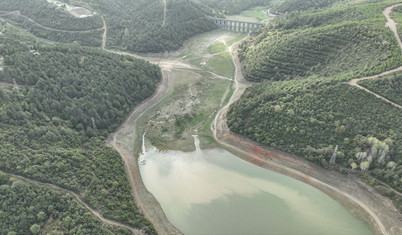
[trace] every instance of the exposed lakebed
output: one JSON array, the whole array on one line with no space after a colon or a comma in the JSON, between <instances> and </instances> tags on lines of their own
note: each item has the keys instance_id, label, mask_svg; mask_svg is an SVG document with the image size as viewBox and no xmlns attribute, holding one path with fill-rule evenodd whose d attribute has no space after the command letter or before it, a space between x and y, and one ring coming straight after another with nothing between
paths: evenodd
<instances>
[{"instance_id":1,"label":"exposed lakebed","mask_svg":"<svg viewBox=\"0 0 402 235\"><path fill-rule=\"evenodd\" d=\"M181 230L185 234L328 234L371 234L370 230L365 225L350 214L345 208L328 196L315 188L297 180L259 167L246 162L226 151L221 149L200 150L198 146L195 152L168 151L159 151L153 148L145 152L139 159L141 175L146 187L158 200L171 223Z\"/></svg>"}]
</instances>

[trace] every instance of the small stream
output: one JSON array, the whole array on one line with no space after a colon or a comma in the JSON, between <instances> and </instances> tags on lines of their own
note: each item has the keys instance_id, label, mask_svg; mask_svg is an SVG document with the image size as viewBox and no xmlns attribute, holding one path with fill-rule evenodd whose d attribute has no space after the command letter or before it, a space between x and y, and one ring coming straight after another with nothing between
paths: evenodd
<instances>
[{"instance_id":1,"label":"small stream","mask_svg":"<svg viewBox=\"0 0 402 235\"><path fill-rule=\"evenodd\" d=\"M158 200L171 223L185 234L327 234L372 234L365 225L350 214L345 208L328 196L313 187L289 177L258 167L242 160L222 149L201 150L199 146L199 140L197 136L193 136L196 148L195 152L167 151L161 152L154 148L148 150L139 158L141 175L146 187Z\"/></svg>"}]
</instances>

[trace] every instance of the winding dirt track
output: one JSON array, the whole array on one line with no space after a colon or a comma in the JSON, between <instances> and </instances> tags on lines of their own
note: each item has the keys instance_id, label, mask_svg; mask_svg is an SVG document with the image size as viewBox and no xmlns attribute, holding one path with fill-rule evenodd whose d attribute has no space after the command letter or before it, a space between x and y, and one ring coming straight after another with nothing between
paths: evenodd
<instances>
[{"instance_id":1,"label":"winding dirt track","mask_svg":"<svg viewBox=\"0 0 402 235\"><path fill-rule=\"evenodd\" d=\"M352 175L345 176L323 170L319 167L312 166L302 158L294 160L294 156L288 157L283 153L259 147L258 144L230 133L226 123L226 111L230 104L239 99L245 88L252 84L244 79L241 72L237 56L233 56L236 67L235 91L228 105L220 110L212 127L216 140L227 148L239 154L243 159L268 169L273 170L300 180L316 187L339 201L369 224L375 224L376 228L373 230L378 234L402 234L402 226L399 213L395 208L390 200L379 195L358 178ZM169 86L169 71L171 67L168 62L165 67L161 65L163 73L163 80L154 96L136 107L120 128L109 136L107 143L119 152L123 159L132 190L133 197L144 214L154 225L159 234L177 234L181 233L168 220L156 199L147 191L142 181L136 160L133 155L134 151L133 144L136 137L135 130L135 125L144 112L158 104L165 94ZM235 54L237 47L231 47L231 51ZM131 54L114 51L109 51L115 53L132 55Z\"/></svg>"},{"instance_id":2,"label":"winding dirt track","mask_svg":"<svg viewBox=\"0 0 402 235\"><path fill-rule=\"evenodd\" d=\"M106 47L107 37L107 25L105 20L103 16L101 16L103 22L103 26L102 28L104 31L102 37L102 48L104 51Z\"/></svg>"},{"instance_id":3,"label":"winding dirt track","mask_svg":"<svg viewBox=\"0 0 402 235\"><path fill-rule=\"evenodd\" d=\"M167 5L166 0L162 0L164 8L163 16L163 20L162 27L165 25L166 21L167 7Z\"/></svg>"},{"instance_id":4,"label":"winding dirt track","mask_svg":"<svg viewBox=\"0 0 402 235\"><path fill-rule=\"evenodd\" d=\"M380 74L368 77L360 78L353 79L348 82L351 85L359 88L376 96L376 97L381 99L395 106L395 107L402 108L402 106L389 100L378 94L358 84L360 81L365 80L369 80L376 79L382 76L397 72L402 71L402 66L401 66L397 68ZM402 43L397 30L397 24L390 16L391 13L394 7L402 6L402 3L401 3L385 8L382 13L386 16L387 20L385 27L387 27L391 30L392 30L394 34L397 39L399 47L402 49Z\"/></svg>"},{"instance_id":5,"label":"winding dirt track","mask_svg":"<svg viewBox=\"0 0 402 235\"><path fill-rule=\"evenodd\" d=\"M13 12L4 12L2 12L7 14L5 15L13 15L21 17L27 20L41 28L51 31L62 32L78 32L83 33L96 31L104 29L102 28L104 27L94 29L82 30L65 30L57 29L45 26L44 26L40 24L34 20L28 17L21 14L13 14Z\"/></svg>"},{"instance_id":6,"label":"winding dirt track","mask_svg":"<svg viewBox=\"0 0 402 235\"><path fill-rule=\"evenodd\" d=\"M110 135L106 141L108 145L109 145L119 152L123 160L130 184L132 189L131 191L137 205L141 210L147 219L152 223L159 234L180 234L179 230L172 225L168 220L157 200L147 191L142 181L137 162L134 156L134 144L136 137L136 126L138 121L145 112L159 103L168 91L169 83L169 73L162 69L163 75L163 79L156 92L152 97L144 101L136 107L122 125L114 132Z\"/></svg>"},{"instance_id":7,"label":"winding dirt track","mask_svg":"<svg viewBox=\"0 0 402 235\"><path fill-rule=\"evenodd\" d=\"M286 154L266 148L259 147L256 143L231 133L226 124L226 112L230 104L239 99L245 88L252 84L244 79L241 73L235 47L231 47L236 68L235 91L228 105L222 108L217 115L212 127L215 139L225 147L238 153L244 159L262 167L290 176L310 184L318 188L336 199L341 201L358 214L362 210L370 217L365 222L376 224L376 232L383 234L402 234L402 226L399 214L388 199L380 196L359 179L352 176L345 176L326 171L292 155L292 158L296 158L296 164L287 162ZM143 102L135 108L123 124L109 136L106 142L112 147L117 150L122 157L132 190L133 198L146 217L155 227L159 234L180 234L179 230L170 224L159 204L153 196L146 189L142 181L136 160L133 155L134 151L133 144L136 138L135 129L137 122L144 112L158 104L167 92L169 85L169 72L173 63L168 62L164 65L162 64L163 79L156 92L152 97ZM82 201L79 195L51 184L36 182L75 196L78 201L105 223L129 229L135 234L141 234L141 231L123 224L106 219ZM105 20L102 16L103 24L102 28L83 31L58 30L41 25L27 17L19 15L47 30L66 32L89 32L97 30L104 30L102 38L102 49L106 50L107 33L107 25ZM371 79L402 70L402 66L398 68L375 76L351 80L349 84L365 90L388 102L400 108L400 106L357 84L359 80ZM398 38L398 42L402 49L402 43L398 36L395 23L389 16L393 8L402 5L398 4L387 8L383 12L388 20L387 25ZM164 26L166 17L166 0L163 0L164 8ZM20 176L12 176L25 180L31 180ZM123 54L123 52L107 51L114 53ZM352 205L348 204L347 200L351 201ZM182 69L189 69L185 65ZM130 55L139 57L132 54L124 53Z\"/></svg>"},{"instance_id":8,"label":"winding dirt track","mask_svg":"<svg viewBox=\"0 0 402 235\"><path fill-rule=\"evenodd\" d=\"M215 139L224 147L236 153L243 159L261 167L281 173L307 183L321 190L340 202L351 211L368 224L375 224L373 229L376 234L382 234L386 235L395 234L402 234L402 228L401 215L390 200L380 195L354 175L342 175L336 172L325 170L308 162L304 159L269 148L260 146L259 144L241 136L231 133L226 122L226 115L230 104L239 99L241 95L250 83L243 78L240 67L240 63L237 57L236 50L232 50L233 54L234 62L236 66L235 87L234 93L229 103L219 111L211 128L214 134ZM357 82L361 80L377 78L381 76L402 70L402 66L393 70L374 76L351 80L348 84L361 88L394 105L400 108L400 106L358 85ZM387 18L387 24L397 37L400 46L402 47L399 37L396 31L396 27L395 22L388 16L393 8L402 5L402 4L397 4L384 9L383 13Z\"/></svg>"},{"instance_id":9,"label":"winding dirt track","mask_svg":"<svg viewBox=\"0 0 402 235\"><path fill-rule=\"evenodd\" d=\"M125 228L133 232L133 234L144 234L142 231L137 229L118 222L108 219L104 218L99 212L93 209L83 201L79 195L71 191L52 184L46 183L45 183L31 179L21 176L4 172L7 174L12 177L19 179L26 182L27 181L34 182L40 185L43 185L66 194L70 194L74 196L78 202L80 204L86 208L88 210L94 215L100 219L103 223L114 226Z\"/></svg>"}]
</instances>

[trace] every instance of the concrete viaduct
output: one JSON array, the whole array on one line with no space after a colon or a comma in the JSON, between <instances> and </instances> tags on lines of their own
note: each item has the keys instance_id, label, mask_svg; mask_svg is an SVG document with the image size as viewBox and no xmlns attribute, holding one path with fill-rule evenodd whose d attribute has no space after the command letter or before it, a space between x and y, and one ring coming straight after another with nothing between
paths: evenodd
<instances>
[{"instance_id":1,"label":"concrete viaduct","mask_svg":"<svg viewBox=\"0 0 402 235\"><path fill-rule=\"evenodd\" d=\"M237 32L250 32L255 29L257 29L265 25L266 24L261 23L249 22L244 21L230 20L221 18L217 18L211 17L211 18L218 27L224 29Z\"/></svg>"}]
</instances>

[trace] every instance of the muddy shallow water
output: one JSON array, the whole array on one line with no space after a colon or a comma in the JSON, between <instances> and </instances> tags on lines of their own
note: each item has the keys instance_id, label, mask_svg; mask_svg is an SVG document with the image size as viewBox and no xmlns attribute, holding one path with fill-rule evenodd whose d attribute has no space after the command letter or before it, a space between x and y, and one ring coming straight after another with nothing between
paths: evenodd
<instances>
[{"instance_id":1,"label":"muddy shallow water","mask_svg":"<svg viewBox=\"0 0 402 235\"><path fill-rule=\"evenodd\" d=\"M146 187L158 200L171 223L181 230L185 234L347 234L371 234L368 228L338 203L328 196L315 188L292 178L263 169L242 160L222 149L202 150L198 148L195 152L168 151L160 152L154 148L146 152L139 159L141 175Z\"/></svg>"}]
</instances>

